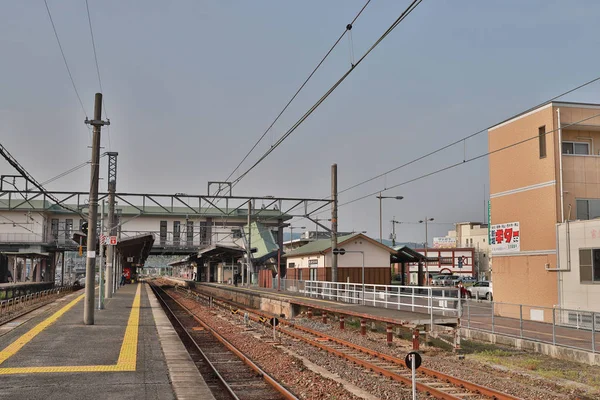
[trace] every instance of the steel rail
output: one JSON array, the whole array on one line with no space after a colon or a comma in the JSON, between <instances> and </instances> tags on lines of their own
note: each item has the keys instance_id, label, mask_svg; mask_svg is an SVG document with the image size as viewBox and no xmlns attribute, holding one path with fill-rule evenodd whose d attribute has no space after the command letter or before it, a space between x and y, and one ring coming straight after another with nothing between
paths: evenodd
<instances>
[{"instance_id":1,"label":"steel rail","mask_svg":"<svg viewBox=\"0 0 600 400\"><path fill-rule=\"evenodd\" d=\"M177 304L190 314L204 329L210 333L233 353L237 356L247 365L257 373L261 377L288 400L299 400L295 395L290 392L267 373L263 370L237 348L197 316L187 307L177 300L168 294L162 287L161 290ZM195 341L192 339L199 351L204 355L204 353L199 348ZM185 328L184 329L190 338L191 337ZM157 285L151 284L152 287ZM214 367L211 363L211 367L214 368Z\"/></svg>"},{"instance_id":2,"label":"steel rail","mask_svg":"<svg viewBox=\"0 0 600 400\"><path fill-rule=\"evenodd\" d=\"M15 320L19 318L27 315L43 307L52 303L58 299L74 292L71 287L63 287L66 294L60 295L61 289L55 292L42 297L36 298L39 300L30 304L30 308L26 308L23 309L10 316L9 318L5 319L0 318L0 327ZM7 302L9 300L3 300L1 303ZM12 299L18 299L17 297ZM28 300L24 300L25 303ZM14 304L20 304L19 302ZM0 311L0 315L3 313ZM35 294L40 292L36 292ZM23 306L27 307L27 305Z\"/></svg>"},{"instance_id":3,"label":"steel rail","mask_svg":"<svg viewBox=\"0 0 600 400\"><path fill-rule=\"evenodd\" d=\"M421 366L418 371L429 377L447 382L458 387L498 400L520 400L520 398L501 392L491 388L474 383L437 371ZM367 348L352 343L303 326L296 325L285 320L280 320L280 325L286 325L315 336L384 360L407 369L404 360ZM318 342L304 337L290 331L285 330L278 326L276 329L297 339L302 340L314 346L349 360L373 371L400 381L412 385L411 379L387 370L376 365L344 353ZM458 399L460 398L426 385L417 382L417 390L428 392L435 397L442 399ZM230 306L234 305L240 309L259 316L271 318L273 315L260 311L246 308L228 300L220 299L216 303L213 296L213 304L221 302ZM261 323L258 317L249 316L253 321ZM205 295L196 291L189 291L199 297L198 294ZM400 379L396 379L397 375Z\"/></svg>"}]
</instances>

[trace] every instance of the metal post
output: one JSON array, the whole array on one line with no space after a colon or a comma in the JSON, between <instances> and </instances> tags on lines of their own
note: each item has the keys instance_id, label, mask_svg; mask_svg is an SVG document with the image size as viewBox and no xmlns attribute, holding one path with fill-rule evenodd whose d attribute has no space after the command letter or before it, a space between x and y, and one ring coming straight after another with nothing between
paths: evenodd
<instances>
[{"instance_id":1,"label":"metal post","mask_svg":"<svg viewBox=\"0 0 600 400\"><path fill-rule=\"evenodd\" d=\"M85 293L84 314L83 318L86 325L94 325L94 320L95 277L95 268L96 254L95 249L97 238L96 230L97 226L98 198L99 166L100 150L101 126L105 124L102 120L102 93L95 93L94 119L87 122L93 126L93 134L90 185L89 200L88 235L87 242L86 276Z\"/></svg>"},{"instance_id":2,"label":"metal post","mask_svg":"<svg viewBox=\"0 0 600 400\"><path fill-rule=\"evenodd\" d=\"M365 252L361 251L362 259L362 289L363 305L365 305L365 272L364 257L364 253Z\"/></svg>"},{"instance_id":3,"label":"metal post","mask_svg":"<svg viewBox=\"0 0 600 400\"><path fill-rule=\"evenodd\" d=\"M103 299L103 275L104 265L103 267L104 261L104 246L101 239L100 241L99 246L99 290L98 305L98 309L101 310L104 308ZM104 218L105 200L102 200L101 212L100 221L100 238L102 238L104 231Z\"/></svg>"},{"instance_id":4,"label":"metal post","mask_svg":"<svg viewBox=\"0 0 600 400\"><path fill-rule=\"evenodd\" d=\"M331 168L331 192L333 203L332 201L331 214L331 242L332 250L337 247L337 232L338 226L337 215L338 201L337 178L337 164L333 164ZM332 253L331 276L333 282L338 282L338 255Z\"/></svg>"},{"instance_id":5,"label":"metal post","mask_svg":"<svg viewBox=\"0 0 600 400\"><path fill-rule=\"evenodd\" d=\"M467 309L467 324L469 330L470 328L470 303L467 299L466 301Z\"/></svg>"},{"instance_id":6,"label":"metal post","mask_svg":"<svg viewBox=\"0 0 600 400\"><path fill-rule=\"evenodd\" d=\"M279 249L278 252L277 260L278 266L278 278L277 291L280 291L281 281L281 249Z\"/></svg>"},{"instance_id":7,"label":"metal post","mask_svg":"<svg viewBox=\"0 0 600 400\"><path fill-rule=\"evenodd\" d=\"M245 268L242 268L242 286L244 286L245 282L246 276L249 271L246 271L249 269L251 256L251 221L252 203L250 199L248 201L248 210L247 221L248 229L247 238L248 236L247 243L247 263Z\"/></svg>"},{"instance_id":8,"label":"metal post","mask_svg":"<svg viewBox=\"0 0 600 400\"><path fill-rule=\"evenodd\" d=\"M65 267L65 253L64 250L62 254L61 273L61 286L64 286ZM16 274L13 277L13 281L15 280ZM15 261L15 266L16 264L16 259ZM16 272L16 267L15 270Z\"/></svg>"},{"instance_id":9,"label":"metal post","mask_svg":"<svg viewBox=\"0 0 600 400\"><path fill-rule=\"evenodd\" d=\"M429 279L428 266L428 242L427 244L428 238L428 225L427 216L425 219L425 226L426 238L424 247L425 259L425 266L426 274L425 278L426 286L430 285Z\"/></svg>"},{"instance_id":10,"label":"metal post","mask_svg":"<svg viewBox=\"0 0 600 400\"><path fill-rule=\"evenodd\" d=\"M109 159L108 166L108 219L107 228L108 236L116 236L115 212L116 173L117 169L117 157L118 153L114 152L109 152L108 155ZM112 298L112 294L114 293L114 280L115 280L113 263L114 257L114 246L109 244L107 248L106 267L106 285L105 298Z\"/></svg>"},{"instance_id":11,"label":"metal post","mask_svg":"<svg viewBox=\"0 0 600 400\"><path fill-rule=\"evenodd\" d=\"M379 196L379 214L380 220L379 229L379 233L380 243L382 243L382 195L380 191L378 198Z\"/></svg>"},{"instance_id":12,"label":"metal post","mask_svg":"<svg viewBox=\"0 0 600 400\"><path fill-rule=\"evenodd\" d=\"M416 367L415 363L416 363L415 357L416 359L415 354L411 355L411 370L412 386L412 390L413 400L417 400L416 387Z\"/></svg>"},{"instance_id":13,"label":"metal post","mask_svg":"<svg viewBox=\"0 0 600 400\"><path fill-rule=\"evenodd\" d=\"M434 321L433 314L433 302L432 289L430 288L428 288L429 299L428 299L430 315L430 330L433 330Z\"/></svg>"},{"instance_id":14,"label":"metal post","mask_svg":"<svg viewBox=\"0 0 600 400\"><path fill-rule=\"evenodd\" d=\"M595 353L596 351L595 337L596 327L596 313L594 312L592 312L592 352Z\"/></svg>"},{"instance_id":15,"label":"metal post","mask_svg":"<svg viewBox=\"0 0 600 400\"><path fill-rule=\"evenodd\" d=\"M496 332L495 331L494 320L494 302L491 302L491 311L492 327L492 333Z\"/></svg>"},{"instance_id":16,"label":"metal post","mask_svg":"<svg viewBox=\"0 0 600 400\"><path fill-rule=\"evenodd\" d=\"M556 327L555 308L553 308L552 311L552 333L553 345L556 345Z\"/></svg>"},{"instance_id":17,"label":"metal post","mask_svg":"<svg viewBox=\"0 0 600 400\"><path fill-rule=\"evenodd\" d=\"M518 305L520 306L520 337L523 338L523 313L522 304Z\"/></svg>"}]
</instances>

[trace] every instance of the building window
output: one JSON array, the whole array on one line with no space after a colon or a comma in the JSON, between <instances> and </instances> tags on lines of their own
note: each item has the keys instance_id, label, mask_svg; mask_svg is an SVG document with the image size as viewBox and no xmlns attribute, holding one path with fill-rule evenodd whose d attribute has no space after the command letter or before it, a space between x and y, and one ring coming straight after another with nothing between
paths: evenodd
<instances>
[{"instance_id":1,"label":"building window","mask_svg":"<svg viewBox=\"0 0 600 400\"><path fill-rule=\"evenodd\" d=\"M200 240L200 244L209 244L208 239L208 229L207 222L203 221L198 224L200 225L199 230ZM240 236L241 238L241 233Z\"/></svg>"},{"instance_id":2,"label":"building window","mask_svg":"<svg viewBox=\"0 0 600 400\"><path fill-rule=\"evenodd\" d=\"M443 265L453 265L452 257L440 257L440 264Z\"/></svg>"},{"instance_id":3,"label":"building window","mask_svg":"<svg viewBox=\"0 0 600 400\"><path fill-rule=\"evenodd\" d=\"M68 239L72 237L73 229L73 219L66 219L65 222L65 238L67 238Z\"/></svg>"},{"instance_id":4,"label":"building window","mask_svg":"<svg viewBox=\"0 0 600 400\"><path fill-rule=\"evenodd\" d=\"M242 238L242 234L241 229L232 229L232 238L235 239L240 239Z\"/></svg>"},{"instance_id":5,"label":"building window","mask_svg":"<svg viewBox=\"0 0 600 400\"><path fill-rule=\"evenodd\" d=\"M192 246L193 245L194 227L194 222L192 221L187 221L186 228L186 232L187 244L188 246Z\"/></svg>"},{"instance_id":6,"label":"building window","mask_svg":"<svg viewBox=\"0 0 600 400\"><path fill-rule=\"evenodd\" d=\"M565 154L586 155L590 155L589 147L589 143L581 142L568 142L562 141L562 153Z\"/></svg>"},{"instance_id":7,"label":"building window","mask_svg":"<svg viewBox=\"0 0 600 400\"><path fill-rule=\"evenodd\" d=\"M167 234L167 221L160 221L160 232L159 236L160 240L160 245L163 246L166 244Z\"/></svg>"},{"instance_id":8,"label":"building window","mask_svg":"<svg viewBox=\"0 0 600 400\"><path fill-rule=\"evenodd\" d=\"M538 128L539 142L539 158L542 159L542 158L546 158L546 135L545 126L543 126Z\"/></svg>"},{"instance_id":9,"label":"building window","mask_svg":"<svg viewBox=\"0 0 600 400\"><path fill-rule=\"evenodd\" d=\"M58 239L59 221L58 219L51 219L51 234L53 239Z\"/></svg>"},{"instance_id":10,"label":"building window","mask_svg":"<svg viewBox=\"0 0 600 400\"><path fill-rule=\"evenodd\" d=\"M294 262L290 262L288 265L288 268L295 268L295 264Z\"/></svg>"},{"instance_id":11,"label":"building window","mask_svg":"<svg viewBox=\"0 0 600 400\"><path fill-rule=\"evenodd\" d=\"M173 244L176 246L178 246L180 242L180 238L181 228L180 221L174 221L173 224Z\"/></svg>"},{"instance_id":12,"label":"building window","mask_svg":"<svg viewBox=\"0 0 600 400\"><path fill-rule=\"evenodd\" d=\"M600 249L580 249L579 252L580 276L580 283L591 283L600 282Z\"/></svg>"},{"instance_id":13,"label":"building window","mask_svg":"<svg viewBox=\"0 0 600 400\"><path fill-rule=\"evenodd\" d=\"M600 199L576 199L577 217L578 220L587 220L594 219L600 217Z\"/></svg>"}]
</instances>

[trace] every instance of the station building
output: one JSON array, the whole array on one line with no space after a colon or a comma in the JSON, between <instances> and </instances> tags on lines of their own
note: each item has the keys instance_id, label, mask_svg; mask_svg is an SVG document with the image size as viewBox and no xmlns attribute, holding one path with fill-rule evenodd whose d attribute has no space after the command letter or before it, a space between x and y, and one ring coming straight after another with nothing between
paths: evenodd
<instances>
[{"instance_id":1,"label":"station building","mask_svg":"<svg viewBox=\"0 0 600 400\"><path fill-rule=\"evenodd\" d=\"M600 213L600 104L561 102L551 102L512 117L488 130L490 182L490 245L493 259L492 274L495 300L499 302L600 311Z\"/></svg>"}]
</instances>

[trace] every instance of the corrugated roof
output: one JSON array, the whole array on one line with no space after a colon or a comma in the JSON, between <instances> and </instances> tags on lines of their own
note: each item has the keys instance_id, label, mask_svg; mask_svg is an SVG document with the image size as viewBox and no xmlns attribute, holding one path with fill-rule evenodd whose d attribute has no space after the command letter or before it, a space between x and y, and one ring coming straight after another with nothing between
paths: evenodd
<instances>
[{"instance_id":1,"label":"corrugated roof","mask_svg":"<svg viewBox=\"0 0 600 400\"><path fill-rule=\"evenodd\" d=\"M289 257L307 254L314 254L321 253L331 248L331 239L321 239L314 241L307 244L285 254ZM354 237L361 235L359 232L354 234L338 237L338 243L340 244Z\"/></svg>"},{"instance_id":2,"label":"corrugated roof","mask_svg":"<svg viewBox=\"0 0 600 400\"><path fill-rule=\"evenodd\" d=\"M251 248L255 248L258 250L251 255L254 260L259 260L264 261L265 258L273 257L273 254L277 254L279 248L273 235L271 230L261 223L255 221L251 223L250 228ZM248 225L244 225L244 231L247 239Z\"/></svg>"}]
</instances>

